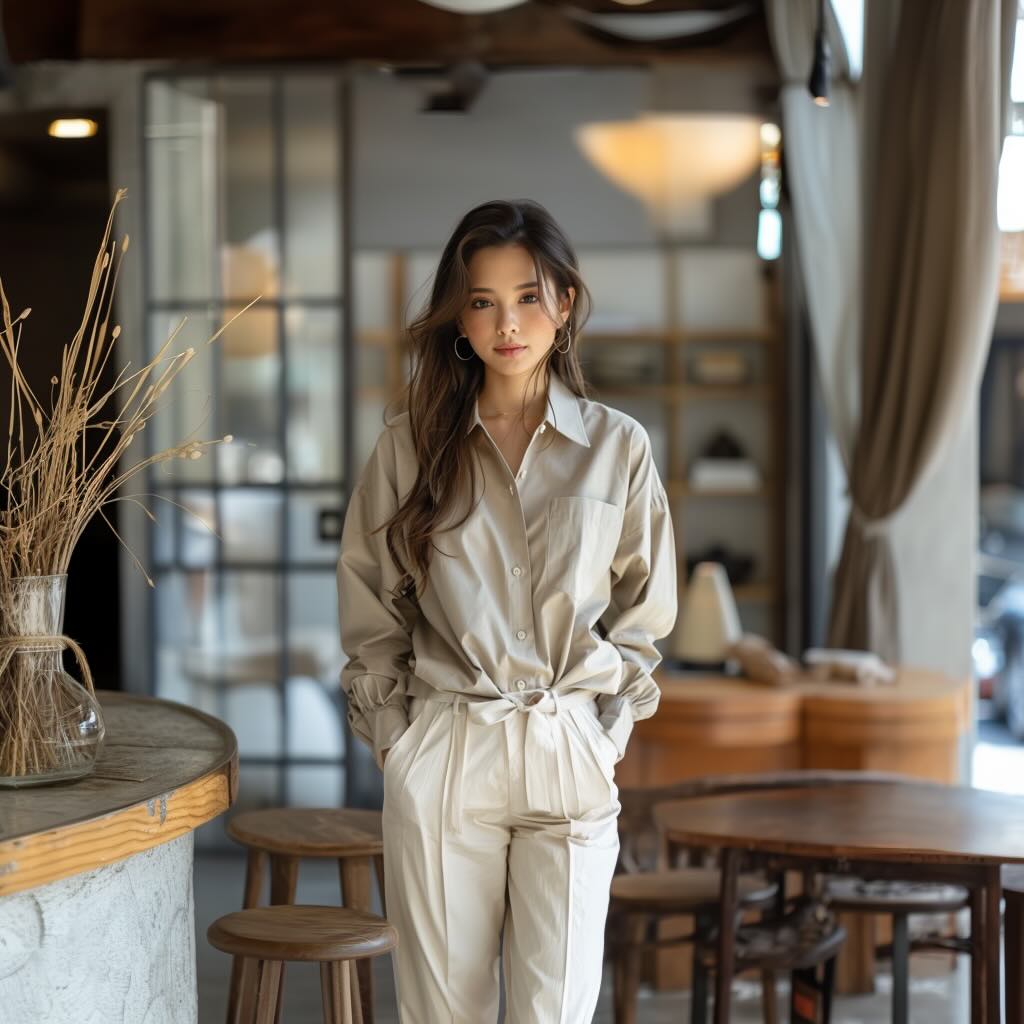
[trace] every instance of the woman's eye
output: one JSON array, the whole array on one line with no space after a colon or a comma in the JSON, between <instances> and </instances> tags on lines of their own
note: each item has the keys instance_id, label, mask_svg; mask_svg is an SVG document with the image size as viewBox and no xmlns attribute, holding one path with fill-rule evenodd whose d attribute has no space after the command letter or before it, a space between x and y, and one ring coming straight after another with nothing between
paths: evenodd
<instances>
[{"instance_id":1,"label":"woman's eye","mask_svg":"<svg viewBox=\"0 0 1024 1024\"><path fill-rule=\"evenodd\" d=\"M490 304L488 300L480 298L471 301L471 308L476 309L481 309ZM531 305L540 300L537 295L531 293L521 297L521 300L531 300Z\"/></svg>"}]
</instances>

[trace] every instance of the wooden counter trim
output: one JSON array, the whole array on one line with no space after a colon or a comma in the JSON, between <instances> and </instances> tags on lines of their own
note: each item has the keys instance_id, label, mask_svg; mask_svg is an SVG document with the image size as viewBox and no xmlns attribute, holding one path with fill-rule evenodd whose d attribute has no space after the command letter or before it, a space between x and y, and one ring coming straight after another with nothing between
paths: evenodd
<instances>
[{"instance_id":1,"label":"wooden counter trim","mask_svg":"<svg viewBox=\"0 0 1024 1024\"><path fill-rule=\"evenodd\" d=\"M955 742L969 730L971 707L971 682L915 668L900 669L896 685L866 688L840 683L815 683L805 677L795 684L778 687L763 686L740 679L712 676L679 678L666 671L654 674L662 693L655 716L637 723L637 736L646 742L695 743L703 747L763 747L794 743L827 744L844 747L876 743Z\"/></svg>"},{"instance_id":2,"label":"wooden counter trim","mask_svg":"<svg viewBox=\"0 0 1024 1024\"><path fill-rule=\"evenodd\" d=\"M117 756L143 762L147 752L167 751L167 743L161 743L159 729L150 743L131 735L131 712L143 708L143 713L155 717L167 709L180 718L193 719L202 731L193 747L182 747L179 736L175 746L203 759L203 774L177 781L164 771L141 783L112 783L113 805L98 813L90 813L89 790L82 790L81 813L54 827L28 833L9 830L0 837L0 897L5 896L114 863L185 834L227 810L236 798L238 786L238 751L234 733L216 718L179 704L148 697L97 691L108 718L108 735L97 771L101 772L104 759ZM41 800L54 791L63 799L88 780L73 783L11 791ZM130 724L122 744L118 742L117 722L122 710ZM121 803L116 792L121 787L132 797ZM99 780L93 780L93 789L103 788Z\"/></svg>"},{"instance_id":3,"label":"wooden counter trim","mask_svg":"<svg viewBox=\"0 0 1024 1024\"><path fill-rule=\"evenodd\" d=\"M801 696L797 691L757 687L724 679L695 682L660 679L661 697L657 714L639 724L645 739L660 739L724 747L749 745L756 735L756 746L779 746L797 742L801 734Z\"/></svg>"},{"instance_id":4,"label":"wooden counter trim","mask_svg":"<svg viewBox=\"0 0 1024 1024\"><path fill-rule=\"evenodd\" d=\"M884 739L887 743L957 741L969 728L971 708L971 687L965 683L954 689L946 689L933 696L923 697L918 693L898 693L882 695L873 700L867 700L861 695L824 694L814 693L803 697L804 735L807 740L845 746Z\"/></svg>"}]
</instances>

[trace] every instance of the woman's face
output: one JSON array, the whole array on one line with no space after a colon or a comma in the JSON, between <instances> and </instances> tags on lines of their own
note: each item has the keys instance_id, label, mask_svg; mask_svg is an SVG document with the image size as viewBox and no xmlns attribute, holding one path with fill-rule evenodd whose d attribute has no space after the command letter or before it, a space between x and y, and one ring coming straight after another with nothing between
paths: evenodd
<instances>
[{"instance_id":1,"label":"woman's face","mask_svg":"<svg viewBox=\"0 0 1024 1024\"><path fill-rule=\"evenodd\" d=\"M571 287L568 296L558 299L559 319L553 322L542 303L541 282L537 281L533 259L527 249L519 244L484 247L473 254L468 266L470 281L470 296L457 321L460 334L467 336L470 344L489 371L508 377L527 377L546 356L553 344L556 332L568 316L575 293ZM547 307L553 307L551 284L547 282Z\"/></svg>"}]
</instances>

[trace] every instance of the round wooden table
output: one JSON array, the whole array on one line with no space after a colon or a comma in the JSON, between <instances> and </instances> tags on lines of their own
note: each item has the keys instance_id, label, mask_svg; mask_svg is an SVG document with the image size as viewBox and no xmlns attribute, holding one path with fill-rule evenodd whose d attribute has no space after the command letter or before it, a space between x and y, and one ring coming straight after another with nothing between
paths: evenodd
<instances>
[{"instance_id":1,"label":"round wooden table","mask_svg":"<svg viewBox=\"0 0 1024 1024\"><path fill-rule=\"evenodd\" d=\"M669 842L717 847L722 850L718 963L714 1017L716 1024L728 1024L737 901L736 884L740 854L744 851L820 871L855 874L865 878L892 878L962 884L971 890L971 1024L1000 1024L1000 925L1001 865L1024 862L1024 798L957 786L913 782L769 791L731 796L706 797L666 806L662 819Z\"/></svg>"},{"instance_id":2,"label":"round wooden table","mask_svg":"<svg viewBox=\"0 0 1024 1024\"><path fill-rule=\"evenodd\" d=\"M239 781L236 735L219 720L179 704L154 698L97 690L108 730L94 773L84 779L48 786L0 791L0 932L4 937L0 959L0 1019L68 1024L89 1015L102 1020L196 1019L197 1001L192 873L194 829L225 811L234 801Z\"/></svg>"},{"instance_id":3,"label":"round wooden table","mask_svg":"<svg viewBox=\"0 0 1024 1024\"><path fill-rule=\"evenodd\" d=\"M971 679L955 678L927 669L902 666L892 686L866 687L834 682L818 682L806 674L781 687L753 683L740 677L677 671L663 666L653 674L662 692L657 714L636 724L624 757L616 766L616 782L622 788L657 786L706 775L787 771L797 769L860 770L894 772L933 781L955 784L962 778L971 714ZM873 988L875 932L884 940L887 923L865 915L842 917L850 938L839 957L836 987L842 993L868 992ZM685 960L664 949L652 957L652 982L657 989L685 988L690 982ZM688 932L689 921L664 919L659 926L661 939Z\"/></svg>"}]
</instances>

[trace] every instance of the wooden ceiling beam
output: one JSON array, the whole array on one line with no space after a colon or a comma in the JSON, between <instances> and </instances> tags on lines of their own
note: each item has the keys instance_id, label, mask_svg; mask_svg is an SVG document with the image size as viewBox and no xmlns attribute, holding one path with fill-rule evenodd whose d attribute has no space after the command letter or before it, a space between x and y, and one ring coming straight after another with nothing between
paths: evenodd
<instances>
[{"instance_id":1,"label":"wooden ceiling beam","mask_svg":"<svg viewBox=\"0 0 1024 1024\"><path fill-rule=\"evenodd\" d=\"M558 0L542 0L488 15L461 16L415 0L262 0L36 0L32 3L3 4L2 18L10 56L15 63L40 60L192 60L210 62L362 60L389 63L448 64L461 59L475 59L487 65L554 65L605 66L643 64L653 60L770 61L770 47L762 11L717 36L701 39L698 45L628 43L582 29L560 9ZM729 6L725 0L655 0L642 9L656 12L708 10ZM575 7L597 13L625 12L631 9L607 0L581 0Z\"/></svg>"}]
</instances>

